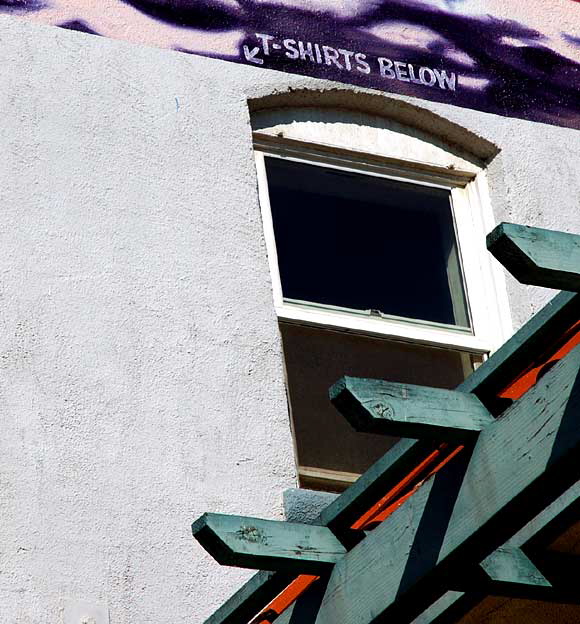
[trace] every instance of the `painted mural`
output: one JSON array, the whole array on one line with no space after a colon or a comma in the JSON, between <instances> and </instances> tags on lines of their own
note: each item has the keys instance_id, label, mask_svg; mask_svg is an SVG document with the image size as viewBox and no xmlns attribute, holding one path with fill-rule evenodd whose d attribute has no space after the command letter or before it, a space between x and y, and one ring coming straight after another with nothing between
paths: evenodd
<instances>
[{"instance_id":1,"label":"painted mural","mask_svg":"<svg viewBox=\"0 0 580 624\"><path fill-rule=\"evenodd\" d=\"M0 0L0 11L60 27L265 68L323 78L429 99L499 114L580 129L580 0L318 0Z\"/></svg>"}]
</instances>

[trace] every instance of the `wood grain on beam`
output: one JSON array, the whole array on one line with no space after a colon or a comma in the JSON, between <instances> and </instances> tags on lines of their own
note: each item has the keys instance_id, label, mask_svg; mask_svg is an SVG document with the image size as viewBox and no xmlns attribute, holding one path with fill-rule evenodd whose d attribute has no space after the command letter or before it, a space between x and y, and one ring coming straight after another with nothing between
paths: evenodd
<instances>
[{"instance_id":1,"label":"wood grain on beam","mask_svg":"<svg viewBox=\"0 0 580 624\"><path fill-rule=\"evenodd\" d=\"M513 224L503 222L487 236L487 245L489 250L508 271L521 283L576 292L580 292L580 236L573 234Z\"/></svg>"},{"instance_id":2,"label":"wood grain on beam","mask_svg":"<svg viewBox=\"0 0 580 624\"><path fill-rule=\"evenodd\" d=\"M330 530L326 527L221 514L206 513L193 523L192 530L194 537L214 558L219 564L246 568L285 571L300 574L317 574L328 571L347 551Z\"/></svg>"},{"instance_id":3,"label":"wood grain on beam","mask_svg":"<svg viewBox=\"0 0 580 624\"><path fill-rule=\"evenodd\" d=\"M580 319L580 293L560 292L538 312L497 351L464 381L457 389L464 392L473 392L494 415L499 415L505 407L497 404L496 396L512 382L518 374L540 359L569 328Z\"/></svg>"},{"instance_id":4,"label":"wood grain on beam","mask_svg":"<svg viewBox=\"0 0 580 624\"><path fill-rule=\"evenodd\" d=\"M554 337L580 317L580 294L562 292L557 295L464 382L459 386L458 390L475 393L490 410L494 404L494 397L513 379L514 371L522 370L553 343ZM317 522L321 524L329 523L338 529L350 526L356 519L357 514L362 513L388 490L392 482L403 477L429 449L428 441L403 440L394 447L328 508ZM204 624L245 624L262 607L275 597L293 578L290 574L261 571L238 589Z\"/></svg>"},{"instance_id":5,"label":"wood grain on beam","mask_svg":"<svg viewBox=\"0 0 580 624\"><path fill-rule=\"evenodd\" d=\"M506 544L487 557L475 572L466 567L451 584L455 588L466 592L465 597L471 595L500 596L523 600L531 600L569 604L580 604L580 595L578 591L577 574L580 567L580 557L571 554L546 551L534 552L531 556L518 547Z\"/></svg>"},{"instance_id":6,"label":"wood grain on beam","mask_svg":"<svg viewBox=\"0 0 580 624\"><path fill-rule=\"evenodd\" d=\"M355 536L350 533L350 526L373 504L387 491L403 478L423 459L437 448L437 444L430 441L416 440L402 440L380 459L351 486L323 511L315 523L322 526L328 526L334 533L347 541ZM245 624L282 591L295 577L287 572L260 571L231 596L219 609L206 620L204 624Z\"/></svg>"},{"instance_id":7,"label":"wood grain on beam","mask_svg":"<svg viewBox=\"0 0 580 624\"><path fill-rule=\"evenodd\" d=\"M353 428L357 431L412 438L429 438L441 441L463 441L475 438L484 427L495 420L474 394L442 389L370 379L343 377L329 391L331 402L347 419Z\"/></svg>"},{"instance_id":8,"label":"wood grain on beam","mask_svg":"<svg viewBox=\"0 0 580 624\"><path fill-rule=\"evenodd\" d=\"M467 563L483 559L503 544L539 512L558 497L580 477L580 463L576 460L580 449L580 348L577 348L559 363L531 390L480 434L469 463L453 462L422 487L384 522L335 565L317 616L312 624L376 624L383 621L410 622L448 589L449 578L456 577Z\"/></svg>"},{"instance_id":9,"label":"wood grain on beam","mask_svg":"<svg viewBox=\"0 0 580 624\"><path fill-rule=\"evenodd\" d=\"M568 327L580 317L580 294L562 292L557 295L464 382L457 389L465 392L474 392L491 411L495 406L495 396L514 379L514 371L522 371L530 362L553 344L554 336ZM436 448L435 443L425 440L417 441L408 439L399 441L384 457L380 459L333 503L322 514L316 523L330 526L335 533L348 530L355 520L411 470L430 452ZM206 620L205 624L245 624L295 578L289 573L261 571L255 575L238 590L211 616ZM287 617L285 613L279 624ZM497 409L494 413L504 411Z\"/></svg>"},{"instance_id":10,"label":"wood grain on beam","mask_svg":"<svg viewBox=\"0 0 580 624\"><path fill-rule=\"evenodd\" d=\"M531 552L533 562L552 583L554 587L552 592L543 592L542 599L576 604L580 598L575 581L580 565L577 557L560 556L561 553L547 553L546 547L561 531L580 516L580 482L576 482L563 494L544 509L512 537L503 547L525 547L526 552ZM431 604L412 624L455 624L461 617L487 596L480 586L467 592L449 591L443 597ZM286 624L282 618L277 624Z\"/></svg>"},{"instance_id":11,"label":"wood grain on beam","mask_svg":"<svg viewBox=\"0 0 580 624\"><path fill-rule=\"evenodd\" d=\"M551 585L520 547L504 546L497 549L490 555L483 560L480 566L489 578L492 583L510 583L548 587Z\"/></svg>"},{"instance_id":12,"label":"wood grain on beam","mask_svg":"<svg viewBox=\"0 0 580 624\"><path fill-rule=\"evenodd\" d=\"M522 549L514 546L505 545L497 549L481 562L480 567L485 574L487 582L478 585L477 589L482 590L484 586L488 594L509 595L520 597L526 597L535 596L541 599L541 594L538 590L552 587L550 583Z\"/></svg>"}]
</instances>

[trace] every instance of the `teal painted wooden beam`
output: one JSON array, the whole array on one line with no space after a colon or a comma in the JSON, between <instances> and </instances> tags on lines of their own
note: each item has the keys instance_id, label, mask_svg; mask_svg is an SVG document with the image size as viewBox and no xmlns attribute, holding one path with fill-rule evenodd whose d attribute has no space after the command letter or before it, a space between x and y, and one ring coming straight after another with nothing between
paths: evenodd
<instances>
[{"instance_id":1,"label":"teal painted wooden beam","mask_svg":"<svg viewBox=\"0 0 580 624\"><path fill-rule=\"evenodd\" d=\"M538 312L497 351L464 381L457 389L464 392L473 392L495 416L500 414L506 406L497 403L496 397L514 378L514 374L521 372L543 355L545 351L553 347L555 341L580 318L580 293L560 292Z\"/></svg>"},{"instance_id":2,"label":"teal painted wooden beam","mask_svg":"<svg viewBox=\"0 0 580 624\"><path fill-rule=\"evenodd\" d=\"M499 584L511 583L519 585L550 587L551 583L547 580L521 548L510 546L504 546L497 549L490 555L483 560L480 566L492 583Z\"/></svg>"},{"instance_id":3,"label":"teal painted wooden beam","mask_svg":"<svg viewBox=\"0 0 580 624\"><path fill-rule=\"evenodd\" d=\"M547 588L551 589L552 585L520 547L507 545L499 548L481 562L480 566L488 582L483 584L487 593L498 595L510 595L520 597L541 596L540 590ZM478 585L477 589L482 590L482 585Z\"/></svg>"},{"instance_id":4,"label":"teal painted wooden beam","mask_svg":"<svg viewBox=\"0 0 580 624\"><path fill-rule=\"evenodd\" d=\"M521 370L553 343L554 336L580 317L580 294L562 292L557 295L464 382L457 389L465 392L474 392L490 410L503 411L495 408L495 395L513 379L514 371ZM435 445L429 441L405 439L399 442L377 462L321 514L316 523L327 525L335 532L347 531L350 525L395 483L408 473ZM245 624L292 580L293 576L288 573L261 571L255 575L238 590L211 616L206 620L205 624ZM284 615L279 624L284 624Z\"/></svg>"},{"instance_id":5,"label":"teal painted wooden beam","mask_svg":"<svg viewBox=\"0 0 580 624\"><path fill-rule=\"evenodd\" d=\"M423 459L438 446L435 442L421 440L417 441L408 439L401 441L380 459L352 485L324 510L314 524L329 527L335 535L345 538L345 543L351 539L349 528L368 508L404 477ZM203 624L247 624L252 618L284 589L295 576L282 572L260 571L238 590L215 612Z\"/></svg>"},{"instance_id":6,"label":"teal painted wooden beam","mask_svg":"<svg viewBox=\"0 0 580 624\"><path fill-rule=\"evenodd\" d=\"M457 580L449 579L449 586L463 589L448 591L413 620L413 624L450 624L455 622L485 597L491 595L528 600L537 600L567 604L580 604L580 597L577 584L577 572L580 567L580 557L570 554L546 551L535 553L531 560L521 548L507 544L497 550L485 559L477 574L470 572L469 567L465 567ZM304 620L305 624L314 622L316 615L316 604L321 601L320 591L313 587L309 596L303 598L300 607L302 612L312 611L312 620ZM292 608L276 620L276 624L291 624L293 613ZM305 608L306 600L310 604Z\"/></svg>"},{"instance_id":7,"label":"teal painted wooden beam","mask_svg":"<svg viewBox=\"0 0 580 624\"><path fill-rule=\"evenodd\" d=\"M528 600L533 600L569 604L580 604L580 596L577 583L577 572L580 567L580 557L573 554L546 551L534 552L531 556L521 548L507 543L495 551L480 563L478 572L470 573L469 569L463 570L456 579L450 583L453 588L477 594L493 595Z\"/></svg>"},{"instance_id":8,"label":"teal painted wooden beam","mask_svg":"<svg viewBox=\"0 0 580 624\"><path fill-rule=\"evenodd\" d=\"M206 513L193 523L192 531L195 538L219 564L254 569L292 572L299 574L320 574L328 571L346 552L345 548L327 527L212 513Z\"/></svg>"},{"instance_id":9,"label":"teal painted wooden beam","mask_svg":"<svg viewBox=\"0 0 580 624\"><path fill-rule=\"evenodd\" d=\"M487 236L487 245L489 250L508 271L521 283L576 292L580 292L580 235L549 230L507 223L502 223Z\"/></svg>"},{"instance_id":10,"label":"teal painted wooden beam","mask_svg":"<svg viewBox=\"0 0 580 624\"><path fill-rule=\"evenodd\" d=\"M487 595L492 595L525 599L551 600L563 597L561 591L558 595L543 574L519 547L506 544L486 558L474 575L467 565L456 581L450 580L450 586L464 588L460 591L452 590L447 592L431 605L414 620L412 624L449 624L456 622ZM275 624L289 624L283 616Z\"/></svg>"},{"instance_id":11,"label":"teal painted wooden beam","mask_svg":"<svg viewBox=\"0 0 580 624\"><path fill-rule=\"evenodd\" d=\"M429 438L441 441L462 441L474 439L484 427L494 422L494 418L474 394L442 389L370 379L343 377L329 390L330 400L356 431L419 439Z\"/></svg>"},{"instance_id":12,"label":"teal painted wooden beam","mask_svg":"<svg viewBox=\"0 0 580 624\"><path fill-rule=\"evenodd\" d=\"M525 551L531 554L532 561L553 584L553 591L541 591L543 600L577 604L580 598L576 582L577 573L580 563L577 556L569 557L560 553L553 553L546 550L549 544L577 521L580 516L580 480L544 509L511 538L503 547L524 547ZM413 624L450 624L457 621L486 596L478 586L467 592L449 591L440 599L427 608ZM282 617L276 624L287 624Z\"/></svg>"},{"instance_id":13,"label":"teal painted wooden beam","mask_svg":"<svg viewBox=\"0 0 580 624\"><path fill-rule=\"evenodd\" d=\"M456 578L472 561L481 561L500 546L580 478L580 464L577 459L580 448L580 347L562 360L502 416L479 435L469 462L457 459L427 482L408 500L335 565L317 615L309 624L377 624L385 620L403 624L410 622L448 590L449 579Z\"/></svg>"},{"instance_id":14,"label":"teal painted wooden beam","mask_svg":"<svg viewBox=\"0 0 580 624\"><path fill-rule=\"evenodd\" d=\"M421 440L403 439L378 460L353 484L328 506L321 513L316 523L327 526L340 538L348 543L350 536L350 527L374 504L403 479L423 460L438 447L438 443L428 440Z\"/></svg>"},{"instance_id":15,"label":"teal painted wooden beam","mask_svg":"<svg viewBox=\"0 0 580 624\"><path fill-rule=\"evenodd\" d=\"M210 616L203 624L247 624L273 599L289 585L296 577L296 573L266 571L262 570L254 575L243 585Z\"/></svg>"}]
</instances>

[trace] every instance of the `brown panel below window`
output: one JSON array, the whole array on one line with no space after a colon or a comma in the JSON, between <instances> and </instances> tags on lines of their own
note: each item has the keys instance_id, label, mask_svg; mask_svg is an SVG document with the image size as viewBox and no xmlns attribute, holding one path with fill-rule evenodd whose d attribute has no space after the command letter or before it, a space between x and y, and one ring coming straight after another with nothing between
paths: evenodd
<instances>
[{"instance_id":1,"label":"brown panel below window","mask_svg":"<svg viewBox=\"0 0 580 624\"><path fill-rule=\"evenodd\" d=\"M455 388L473 368L473 356L453 351L342 332L281 322L280 327L285 355L288 389L300 474L300 485L320 489L341 490L387 451L398 439L374 434L356 433L330 403L327 389L343 375L364 377L446 388Z\"/></svg>"}]
</instances>

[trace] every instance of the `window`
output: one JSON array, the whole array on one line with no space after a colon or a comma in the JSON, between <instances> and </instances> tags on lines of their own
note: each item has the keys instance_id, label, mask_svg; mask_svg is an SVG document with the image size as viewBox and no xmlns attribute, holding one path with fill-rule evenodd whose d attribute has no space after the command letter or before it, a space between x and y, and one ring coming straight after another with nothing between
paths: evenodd
<instances>
[{"instance_id":1,"label":"window","mask_svg":"<svg viewBox=\"0 0 580 624\"><path fill-rule=\"evenodd\" d=\"M494 226L485 193L485 172L479 163L415 132L376 118L352 121L354 113L305 110L266 113L253 122L262 213L286 366L286 374L300 485L338 491L353 481L396 441L382 436L355 433L328 402L328 387L344 374L452 388L462 381L510 332L504 285L485 249L485 232Z\"/></svg>"},{"instance_id":2,"label":"window","mask_svg":"<svg viewBox=\"0 0 580 624\"><path fill-rule=\"evenodd\" d=\"M265 157L265 167L283 299L287 303L312 306L351 313L429 322L469 330L470 324L456 242L449 190L403 182L386 177L368 175L278 158Z\"/></svg>"}]
</instances>

